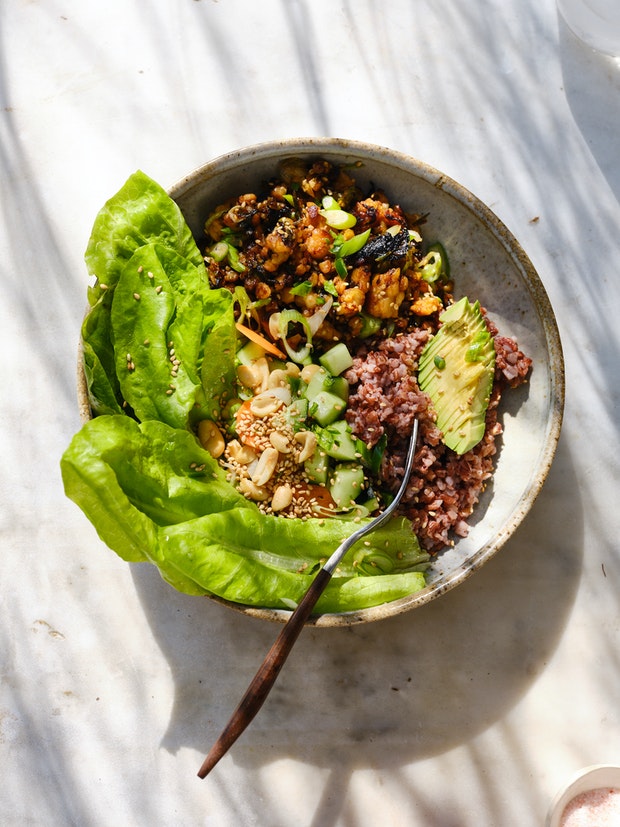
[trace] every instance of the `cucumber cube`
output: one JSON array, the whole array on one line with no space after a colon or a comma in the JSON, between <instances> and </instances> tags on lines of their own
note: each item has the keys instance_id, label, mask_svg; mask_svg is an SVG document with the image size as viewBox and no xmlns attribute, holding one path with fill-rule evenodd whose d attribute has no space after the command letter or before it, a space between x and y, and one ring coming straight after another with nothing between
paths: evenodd
<instances>
[{"instance_id":1,"label":"cucumber cube","mask_svg":"<svg viewBox=\"0 0 620 827\"><path fill-rule=\"evenodd\" d=\"M353 359L346 345L341 341L320 357L319 360L320 364L334 376L338 376L353 365Z\"/></svg>"},{"instance_id":2,"label":"cucumber cube","mask_svg":"<svg viewBox=\"0 0 620 827\"><path fill-rule=\"evenodd\" d=\"M326 486L329 474L329 456L319 448L317 448L309 459L304 462L304 470L310 481L319 485Z\"/></svg>"},{"instance_id":3,"label":"cucumber cube","mask_svg":"<svg viewBox=\"0 0 620 827\"><path fill-rule=\"evenodd\" d=\"M336 395L341 397L346 402L348 402L349 394L349 384L343 376L336 376L331 379L330 386L325 389Z\"/></svg>"},{"instance_id":4,"label":"cucumber cube","mask_svg":"<svg viewBox=\"0 0 620 827\"><path fill-rule=\"evenodd\" d=\"M295 398L287 408L285 414L287 420L294 432L304 429L306 425L306 419L308 415L308 408L309 404L307 399L300 397L299 398Z\"/></svg>"},{"instance_id":5,"label":"cucumber cube","mask_svg":"<svg viewBox=\"0 0 620 827\"><path fill-rule=\"evenodd\" d=\"M328 387L332 380L331 376L324 368L320 367L312 376L303 393L306 398L311 401L322 391L330 389Z\"/></svg>"},{"instance_id":6,"label":"cucumber cube","mask_svg":"<svg viewBox=\"0 0 620 827\"><path fill-rule=\"evenodd\" d=\"M338 420L327 426L317 430L317 440L319 448L329 456L339 461L354 461L359 460L357 444L358 440L353 437L350 427L345 420Z\"/></svg>"},{"instance_id":7,"label":"cucumber cube","mask_svg":"<svg viewBox=\"0 0 620 827\"><path fill-rule=\"evenodd\" d=\"M328 425L342 417L347 404L338 396L327 391L320 391L309 404L309 415L315 419L320 425L324 426Z\"/></svg>"},{"instance_id":8,"label":"cucumber cube","mask_svg":"<svg viewBox=\"0 0 620 827\"><path fill-rule=\"evenodd\" d=\"M339 509L348 509L353 505L355 500L362 492L364 485L364 476L363 469L358 465L341 463L336 466L330 477L330 483L329 488L331 495Z\"/></svg>"},{"instance_id":9,"label":"cucumber cube","mask_svg":"<svg viewBox=\"0 0 620 827\"><path fill-rule=\"evenodd\" d=\"M240 364L246 365L250 365L258 359L265 356L266 351L259 345L250 341L238 350L236 355Z\"/></svg>"}]
</instances>

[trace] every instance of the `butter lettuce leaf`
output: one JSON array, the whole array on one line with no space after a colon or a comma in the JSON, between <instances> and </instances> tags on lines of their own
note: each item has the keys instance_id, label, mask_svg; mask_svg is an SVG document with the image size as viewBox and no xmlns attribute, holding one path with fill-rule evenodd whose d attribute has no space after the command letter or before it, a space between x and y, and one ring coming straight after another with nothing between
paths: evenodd
<instances>
[{"instance_id":1,"label":"butter lettuce leaf","mask_svg":"<svg viewBox=\"0 0 620 827\"><path fill-rule=\"evenodd\" d=\"M95 414L130 412L127 408L128 402L123 396L119 377L126 377L126 363L121 371L117 370L115 339L112 323L112 309L115 291L122 276L134 256L155 244L168 251L168 262L174 257L185 262L181 270L188 283L184 285L176 283L176 290L189 294L200 286L208 290L209 285L203 258L178 206L168 195L162 187L142 172L137 170L112 198L108 200L95 219L85 254L85 261L90 273L96 277L95 283L88 291L89 310L82 324L83 359L90 402Z\"/></svg>"},{"instance_id":2,"label":"butter lettuce leaf","mask_svg":"<svg viewBox=\"0 0 620 827\"><path fill-rule=\"evenodd\" d=\"M126 263L140 247L155 241L172 249L198 267L204 268L203 258L178 206L162 187L139 169L129 177L121 189L105 203L96 217L85 253L85 261L91 275L96 276L98 284L94 288L95 301L102 289L109 289L115 286Z\"/></svg>"},{"instance_id":3,"label":"butter lettuce leaf","mask_svg":"<svg viewBox=\"0 0 620 827\"><path fill-rule=\"evenodd\" d=\"M222 392L231 387L234 376L234 320L232 294L226 290L211 290L195 265L172 250L157 243L150 243L138 249L124 267L117 283L111 309L111 325L114 344L115 371L118 376L122 395L140 421L155 419L183 429L191 419L218 416ZM218 384L203 385L202 366L205 347L215 327L217 341L208 343L209 352L216 354ZM233 340L226 351L221 340L223 329Z\"/></svg>"},{"instance_id":4,"label":"butter lettuce leaf","mask_svg":"<svg viewBox=\"0 0 620 827\"><path fill-rule=\"evenodd\" d=\"M225 473L190 432L155 421L138 423L127 416L101 416L86 424L74 437L60 464L66 493L88 516L103 541L127 562L149 561L157 566L165 580L188 594L212 594L234 602L263 607L285 608L301 599L321 563L355 527L351 522L333 519L294 520L263 514L226 481ZM423 588L428 555L421 550L407 520L396 517L393 522L354 546L341 565L317 605L317 611L352 611L401 597ZM373 557L381 557L383 568L370 566Z\"/></svg>"}]
</instances>

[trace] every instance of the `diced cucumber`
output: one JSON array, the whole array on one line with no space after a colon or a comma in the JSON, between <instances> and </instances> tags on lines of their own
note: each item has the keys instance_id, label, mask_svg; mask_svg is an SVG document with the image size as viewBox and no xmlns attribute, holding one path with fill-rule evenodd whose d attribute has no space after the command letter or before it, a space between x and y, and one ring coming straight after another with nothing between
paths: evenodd
<instances>
[{"instance_id":1,"label":"diced cucumber","mask_svg":"<svg viewBox=\"0 0 620 827\"><path fill-rule=\"evenodd\" d=\"M306 426L306 421L308 414L308 408L309 404L307 399L300 397L293 399L293 400L286 410L286 418L294 431L303 430Z\"/></svg>"},{"instance_id":2,"label":"diced cucumber","mask_svg":"<svg viewBox=\"0 0 620 827\"><path fill-rule=\"evenodd\" d=\"M317 447L311 457L304 462L304 470L311 482L325 486L328 480L330 464L328 455L323 451Z\"/></svg>"},{"instance_id":3,"label":"diced cucumber","mask_svg":"<svg viewBox=\"0 0 620 827\"><path fill-rule=\"evenodd\" d=\"M336 466L330 475L329 491L338 508L342 509L346 509L351 507L356 499L362 492L364 484L364 476L363 469L358 464L349 464L341 463Z\"/></svg>"},{"instance_id":4,"label":"diced cucumber","mask_svg":"<svg viewBox=\"0 0 620 827\"><path fill-rule=\"evenodd\" d=\"M331 382L332 378L330 374L322 367L318 367L310 379L306 387L303 391L303 395L310 401L314 400L317 394L325 390L329 390L328 386Z\"/></svg>"},{"instance_id":5,"label":"diced cucumber","mask_svg":"<svg viewBox=\"0 0 620 827\"><path fill-rule=\"evenodd\" d=\"M258 359L266 355L266 351L261 346L254 342L249 341L238 350L236 355L240 364L250 365Z\"/></svg>"},{"instance_id":6,"label":"diced cucumber","mask_svg":"<svg viewBox=\"0 0 620 827\"><path fill-rule=\"evenodd\" d=\"M354 461L358 459L357 440L353 437L349 424L344 420L338 420L327 426L319 429L316 431L318 445L320 449L333 458L340 461Z\"/></svg>"},{"instance_id":7,"label":"diced cucumber","mask_svg":"<svg viewBox=\"0 0 620 827\"><path fill-rule=\"evenodd\" d=\"M349 395L349 385L344 377L334 376L323 367L319 367L313 375L307 385L302 391L303 395L312 402L321 391L327 391L341 397L346 403Z\"/></svg>"},{"instance_id":8,"label":"diced cucumber","mask_svg":"<svg viewBox=\"0 0 620 827\"><path fill-rule=\"evenodd\" d=\"M349 396L349 384L343 376L336 376L332 377L330 386L326 389L338 396L340 396L347 403Z\"/></svg>"},{"instance_id":9,"label":"diced cucumber","mask_svg":"<svg viewBox=\"0 0 620 827\"><path fill-rule=\"evenodd\" d=\"M310 402L308 411L310 416L316 420L320 425L324 426L328 425L342 417L346 404L340 397L327 391L320 391Z\"/></svg>"},{"instance_id":10,"label":"diced cucumber","mask_svg":"<svg viewBox=\"0 0 620 827\"><path fill-rule=\"evenodd\" d=\"M380 505L379 500L375 497L370 497L369 499L364 501L361 505L364 509L365 508L368 514L371 514L379 509Z\"/></svg>"},{"instance_id":11,"label":"diced cucumber","mask_svg":"<svg viewBox=\"0 0 620 827\"><path fill-rule=\"evenodd\" d=\"M342 341L333 347L319 358L320 364L334 376L338 376L353 365L353 359L346 345Z\"/></svg>"}]
</instances>

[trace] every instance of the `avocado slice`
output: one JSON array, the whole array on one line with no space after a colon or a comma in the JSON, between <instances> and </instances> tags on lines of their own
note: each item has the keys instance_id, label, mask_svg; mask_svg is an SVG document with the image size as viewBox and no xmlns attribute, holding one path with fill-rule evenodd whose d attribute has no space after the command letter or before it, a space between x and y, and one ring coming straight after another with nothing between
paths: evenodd
<instances>
[{"instance_id":1,"label":"avocado slice","mask_svg":"<svg viewBox=\"0 0 620 827\"><path fill-rule=\"evenodd\" d=\"M472 448L482 439L485 429L485 417L492 388L495 368L495 351L493 338L489 332L477 300L473 305L465 297L446 309L439 318L442 324L436 335L427 343L420 358L418 380L420 388L429 395L437 414L437 426L442 431L444 443L458 454L463 454Z\"/></svg>"}]
</instances>

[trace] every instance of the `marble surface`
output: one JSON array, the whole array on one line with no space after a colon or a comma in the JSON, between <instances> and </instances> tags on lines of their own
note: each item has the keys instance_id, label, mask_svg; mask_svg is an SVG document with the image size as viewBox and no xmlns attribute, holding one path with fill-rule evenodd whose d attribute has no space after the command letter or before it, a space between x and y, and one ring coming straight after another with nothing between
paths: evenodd
<instances>
[{"instance_id":1,"label":"marble surface","mask_svg":"<svg viewBox=\"0 0 620 827\"><path fill-rule=\"evenodd\" d=\"M558 17L553 0L487 0L483 2L247 0L105 0L13 0L0 5L1 340L3 377L1 425L0 823L9 827L61 825L232 825L367 827L378 824L447 827L541 826L549 802L566 778L585 764L620 761L620 580L618 478L620 360L618 326L620 64L578 43ZM75 388L75 354L87 279L82 257L95 212L137 167L167 186L215 155L263 140L300 135L331 135L375 142L417 156L463 183L493 209L522 243L546 285L563 338L568 382L564 428L551 474L530 515L498 556L466 583L428 606L391 620L346 630L306 629L260 717L206 781L197 780L196 770L275 635L276 627L172 591L152 568L126 565L102 545L81 512L64 497L57 463L78 424Z\"/></svg>"}]
</instances>

